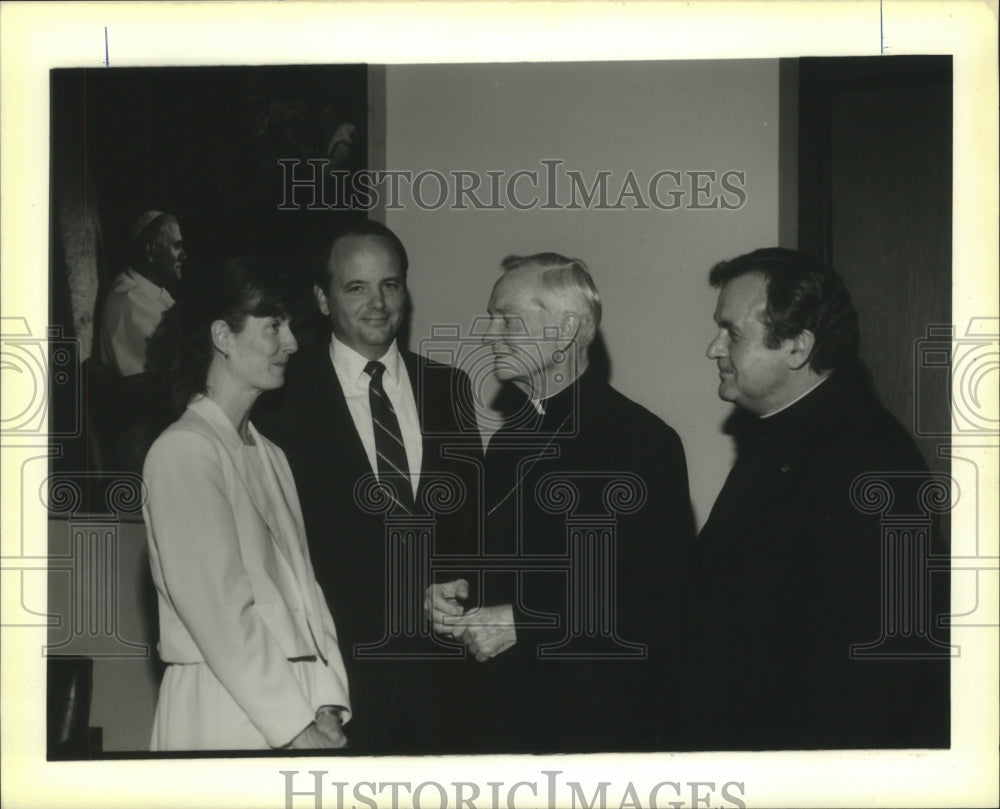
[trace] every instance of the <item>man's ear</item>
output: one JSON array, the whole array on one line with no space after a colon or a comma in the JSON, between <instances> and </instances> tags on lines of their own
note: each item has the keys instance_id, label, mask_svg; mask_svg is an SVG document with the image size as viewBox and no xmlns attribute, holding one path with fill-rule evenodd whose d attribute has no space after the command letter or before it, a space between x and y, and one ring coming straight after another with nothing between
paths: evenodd
<instances>
[{"instance_id":1,"label":"man's ear","mask_svg":"<svg viewBox=\"0 0 1000 809\"><path fill-rule=\"evenodd\" d=\"M313 289L314 295L319 309L322 314L329 317L330 311L327 294L324 291L318 284L314 284Z\"/></svg>"},{"instance_id":2,"label":"man's ear","mask_svg":"<svg viewBox=\"0 0 1000 809\"><path fill-rule=\"evenodd\" d=\"M574 312L567 312L563 314L560 324L560 338L564 340L571 341L575 339L580 329L580 317Z\"/></svg>"},{"instance_id":3,"label":"man's ear","mask_svg":"<svg viewBox=\"0 0 1000 809\"><path fill-rule=\"evenodd\" d=\"M225 321L220 319L212 322L210 329L211 338L214 346L219 352L226 356L231 353L233 346L233 335L229 326Z\"/></svg>"},{"instance_id":4,"label":"man's ear","mask_svg":"<svg viewBox=\"0 0 1000 809\"><path fill-rule=\"evenodd\" d=\"M799 370L809 363L815 344L815 337L814 333L808 330L804 330L795 337L787 341L790 345L790 351L787 357L788 366L793 370Z\"/></svg>"}]
</instances>

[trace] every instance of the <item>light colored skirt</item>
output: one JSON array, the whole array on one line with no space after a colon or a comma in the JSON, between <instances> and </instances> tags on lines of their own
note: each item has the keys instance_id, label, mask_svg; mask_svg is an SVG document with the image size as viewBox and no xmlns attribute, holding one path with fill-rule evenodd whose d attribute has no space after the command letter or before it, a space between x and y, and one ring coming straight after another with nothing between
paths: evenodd
<instances>
[{"instance_id":1,"label":"light colored skirt","mask_svg":"<svg viewBox=\"0 0 1000 809\"><path fill-rule=\"evenodd\" d=\"M206 664L202 663L168 665L160 687L150 746L151 751L241 750L248 749L271 749L263 736ZM317 675L323 665L320 661L292 661L291 666L310 704L316 703L313 697Z\"/></svg>"}]
</instances>

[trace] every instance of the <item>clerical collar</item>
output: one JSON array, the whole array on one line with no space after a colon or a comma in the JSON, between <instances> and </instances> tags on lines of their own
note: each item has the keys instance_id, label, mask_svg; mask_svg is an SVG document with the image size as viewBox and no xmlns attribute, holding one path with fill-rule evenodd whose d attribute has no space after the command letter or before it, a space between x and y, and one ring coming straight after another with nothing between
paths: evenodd
<instances>
[{"instance_id":1,"label":"clerical collar","mask_svg":"<svg viewBox=\"0 0 1000 809\"><path fill-rule=\"evenodd\" d=\"M833 374L829 374L821 378L815 385L811 387L794 399L781 407L765 415L759 416L763 420L768 419L786 410L807 396L815 390Z\"/></svg>"},{"instance_id":2,"label":"clerical collar","mask_svg":"<svg viewBox=\"0 0 1000 809\"><path fill-rule=\"evenodd\" d=\"M586 376L590 366L585 366L580 374L577 375L573 380L545 398L539 398L535 396L527 396L530 403L539 415L544 416L550 409L549 403L557 403L567 399L572 399L572 395L566 392L579 385Z\"/></svg>"}]
</instances>

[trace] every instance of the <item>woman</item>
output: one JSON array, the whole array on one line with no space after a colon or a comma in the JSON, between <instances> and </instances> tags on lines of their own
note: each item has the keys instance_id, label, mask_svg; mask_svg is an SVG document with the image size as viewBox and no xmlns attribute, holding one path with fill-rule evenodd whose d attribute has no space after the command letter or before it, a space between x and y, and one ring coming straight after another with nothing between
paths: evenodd
<instances>
[{"instance_id":1,"label":"woman","mask_svg":"<svg viewBox=\"0 0 1000 809\"><path fill-rule=\"evenodd\" d=\"M188 275L183 296L164 316L149 345L147 368L154 381L169 389L177 410L184 413L154 441L143 467L149 496L144 509L152 573L158 595L160 631L159 652L167 667L159 692L151 744L151 750L294 749L338 748L346 744L342 724L350 715L347 681L331 615L313 573L292 475L283 452L256 431L248 416L259 393L283 385L286 361L297 348L288 320L289 287L269 260L233 259Z\"/></svg>"}]
</instances>

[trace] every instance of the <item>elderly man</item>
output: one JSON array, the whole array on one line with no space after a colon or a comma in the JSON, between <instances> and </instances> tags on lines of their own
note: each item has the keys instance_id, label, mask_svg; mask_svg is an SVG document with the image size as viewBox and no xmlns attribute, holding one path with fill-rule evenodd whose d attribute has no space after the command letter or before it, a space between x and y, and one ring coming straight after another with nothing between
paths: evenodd
<instances>
[{"instance_id":1,"label":"elderly man","mask_svg":"<svg viewBox=\"0 0 1000 809\"><path fill-rule=\"evenodd\" d=\"M468 750L506 752L655 750L662 745L663 731L657 706L670 677L672 617L675 595L673 552L694 536L684 452L677 434L654 415L612 388L589 363L589 352L602 316L599 295L583 262L552 253L507 258L489 301L491 346L497 378L517 388L517 404L490 442L485 459L484 556L479 587L462 578L430 587L427 603L437 631L462 639L475 659L467 673L467 722L458 737Z\"/></svg>"},{"instance_id":2,"label":"elderly man","mask_svg":"<svg viewBox=\"0 0 1000 809\"><path fill-rule=\"evenodd\" d=\"M320 310L332 324L332 338L297 352L289 366L285 388L260 398L253 422L286 452L300 498L315 572L335 620L350 684L353 715L348 742L351 751L374 753L415 753L437 751L452 735L451 711L460 709L451 698L446 669L437 677L442 649L421 629L423 585L405 589L420 573L414 542L405 537L397 558L387 542L392 526L407 523L411 516L434 523L436 553L452 552L475 533L475 479L482 448L472 413L466 418L455 402L472 402L471 384L467 374L401 348L396 339L405 316L408 262L406 250L394 232L376 221L367 221L343 227L327 241L319 262L313 291ZM466 502L449 514L428 490L443 481L460 481ZM377 477L389 505L383 513L366 504L365 482ZM458 447L471 463L445 452Z\"/></svg>"},{"instance_id":3,"label":"elderly man","mask_svg":"<svg viewBox=\"0 0 1000 809\"><path fill-rule=\"evenodd\" d=\"M163 313L175 303L169 289L179 283L183 263L186 258L178 221L170 214L153 210L142 213L132 228L130 266L115 279L105 302L101 326L100 359L123 376L132 376L143 372L146 356L146 342L157 326Z\"/></svg>"},{"instance_id":4,"label":"elderly man","mask_svg":"<svg viewBox=\"0 0 1000 809\"><path fill-rule=\"evenodd\" d=\"M920 513L916 491L930 478L913 440L876 400L857 371L858 321L848 293L838 275L795 250L762 249L715 265L708 278L719 294L714 318L718 329L706 352L719 368L719 397L738 406L738 458L691 553L682 644L683 671L674 714L678 748L745 749L948 746L948 650L932 633L931 596L946 595L925 569L912 569L896 581L913 592L884 592L882 582L900 571L899 563L922 558L917 536L898 523L902 545L896 546L865 502L869 483L892 498L894 519Z\"/></svg>"}]
</instances>

